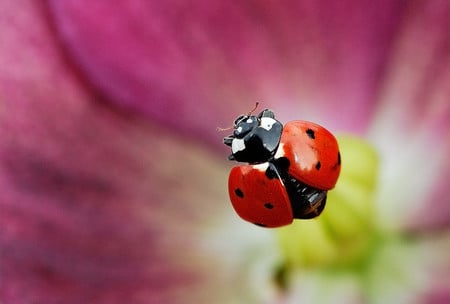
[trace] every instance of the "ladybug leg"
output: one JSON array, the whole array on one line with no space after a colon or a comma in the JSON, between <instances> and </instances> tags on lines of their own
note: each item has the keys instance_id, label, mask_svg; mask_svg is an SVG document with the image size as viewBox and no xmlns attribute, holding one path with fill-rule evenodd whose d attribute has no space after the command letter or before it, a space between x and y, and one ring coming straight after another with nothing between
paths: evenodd
<instances>
[{"instance_id":1,"label":"ladybug leg","mask_svg":"<svg viewBox=\"0 0 450 304\"><path fill-rule=\"evenodd\" d=\"M223 143L226 145L231 147L232 145L233 139L236 138L232 135L229 136L225 137L224 136ZM235 158L233 154L231 154L228 156L228 160L233 161L235 160Z\"/></svg>"},{"instance_id":2,"label":"ladybug leg","mask_svg":"<svg viewBox=\"0 0 450 304\"><path fill-rule=\"evenodd\" d=\"M316 217L320 215L324 209L326 204L326 191L318 191L320 192L314 194L310 197L310 201L308 198L309 207L304 210L300 218L305 219L310 219Z\"/></svg>"},{"instance_id":3,"label":"ladybug leg","mask_svg":"<svg viewBox=\"0 0 450 304\"><path fill-rule=\"evenodd\" d=\"M234 138L233 136L228 136L223 139L223 143L228 146L231 146L232 144L232 142Z\"/></svg>"}]
</instances>

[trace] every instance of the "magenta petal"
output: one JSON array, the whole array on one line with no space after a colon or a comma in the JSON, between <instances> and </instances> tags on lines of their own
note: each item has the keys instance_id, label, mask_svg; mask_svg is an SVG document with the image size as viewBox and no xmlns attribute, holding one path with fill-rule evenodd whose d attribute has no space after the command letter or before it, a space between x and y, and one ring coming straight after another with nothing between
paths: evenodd
<instances>
[{"instance_id":1,"label":"magenta petal","mask_svg":"<svg viewBox=\"0 0 450 304\"><path fill-rule=\"evenodd\" d=\"M396 39L391 53L390 62L386 69L384 80L380 86L380 99L369 137L379 151L382 161L379 197L379 207L382 221L394 223L396 225L406 225L416 230L422 230L427 227L433 229L448 227L450 220L449 188L450 170L450 38L449 31L450 3L446 1L425 1L415 5L411 3L405 9L405 17L397 33Z\"/></svg>"},{"instance_id":2,"label":"magenta petal","mask_svg":"<svg viewBox=\"0 0 450 304\"><path fill-rule=\"evenodd\" d=\"M248 111L256 100L262 101L264 107L273 107L285 119L311 119L340 130L363 131L367 126L377 94L378 85L401 12L400 2L385 1L369 2L346 1L335 2L288 1L282 4L264 1L230 2L187 2L133 1L119 2L112 5L110 1L75 1L50 1L51 13L62 40L72 59L95 87L115 103L133 108L150 117L176 127L186 133L198 134L216 139L215 127L226 125L238 114ZM340 109L336 116L336 108Z\"/></svg>"},{"instance_id":3,"label":"magenta petal","mask_svg":"<svg viewBox=\"0 0 450 304\"><path fill-rule=\"evenodd\" d=\"M301 118L314 120L340 130L364 131L371 122L374 107L382 113L391 114L392 107L412 109L411 120L393 115L382 115L390 124L380 120L390 135L397 131L402 141L390 136L387 151L409 141L421 148L393 182L395 193L426 192L430 183L441 190L430 193L430 205L423 209L441 217L439 223L448 227L448 160L442 157L450 152L448 137L448 61L441 61L446 48L442 38L445 15L438 6L448 2L372 2L306 3L294 1L287 6L255 2L189 4L139 1L118 2L54 1L3 1L0 5L0 208L0 303L188 303L247 302L266 295L276 264L267 261L267 254L277 246L267 241L268 249L252 245L249 251L242 250L255 240L255 235L239 237L252 229L227 219L230 211L225 187L226 173L221 162L182 136L153 122L159 121L178 130L221 145L214 127L228 125L235 115L251 108L257 99L276 109L283 120ZM405 90L396 91L397 80L406 80L394 64L392 72L384 64L396 61L390 50L397 48L396 35L413 20L415 16L432 30L427 41L426 57L418 56L419 67L437 54L430 67L444 66L435 74L431 68L421 81L406 82ZM408 88L427 88L430 84L432 96L425 90L423 95L430 105L420 123L410 123L421 117L420 98L381 98L400 91L399 97L410 97ZM400 182L425 168L429 160L434 162L426 186ZM408 200L386 201L396 220L412 205ZM110 104L125 106L143 113L145 120L116 110ZM255 259L269 270L262 275L249 266ZM392 76L381 97L379 87L391 72ZM448 297L448 286L436 286L443 299ZM395 155L388 164L397 165L404 155ZM218 237L211 229L226 230L226 236ZM437 278L448 278L447 269L436 266L445 273ZM427 139L423 143L415 138L415 133ZM439 153L428 152L438 143Z\"/></svg>"},{"instance_id":4,"label":"magenta petal","mask_svg":"<svg viewBox=\"0 0 450 304\"><path fill-rule=\"evenodd\" d=\"M42 5L35 1L19 2L0 3L0 35L3 40L0 51L0 249L0 303L187 303L212 303L219 285L227 285L223 280L220 257L201 247L204 240L200 234L200 227L211 220L210 214L227 215L226 194L221 181L226 178L217 160L188 142L135 117L128 117L96 102L60 52ZM218 273L211 277L206 270L216 268ZM210 182L205 190L203 176L207 176ZM197 173L187 179L185 173Z\"/></svg>"}]
</instances>

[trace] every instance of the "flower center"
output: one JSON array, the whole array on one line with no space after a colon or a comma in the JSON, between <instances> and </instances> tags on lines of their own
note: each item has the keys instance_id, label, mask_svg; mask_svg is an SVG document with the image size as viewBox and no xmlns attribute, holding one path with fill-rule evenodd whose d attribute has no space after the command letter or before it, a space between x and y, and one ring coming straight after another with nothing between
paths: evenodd
<instances>
[{"instance_id":1,"label":"flower center","mask_svg":"<svg viewBox=\"0 0 450 304\"><path fill-rule=\"evenodd\" d=\"M374 205L374 197L378 172L378 157L374 148L363 140L348 136L343 136L338 139L342 156L342 170L336 188L328 192L327 205L322 215L312 220L297 220L291 225L277 230L277 236L284 261L283 271L280 272L281 278L286 270L292 270L301 268L350 267L356 266L364 260L376 238L376 233L374 227L375 210Z\"/></svg>"}]
</instances>

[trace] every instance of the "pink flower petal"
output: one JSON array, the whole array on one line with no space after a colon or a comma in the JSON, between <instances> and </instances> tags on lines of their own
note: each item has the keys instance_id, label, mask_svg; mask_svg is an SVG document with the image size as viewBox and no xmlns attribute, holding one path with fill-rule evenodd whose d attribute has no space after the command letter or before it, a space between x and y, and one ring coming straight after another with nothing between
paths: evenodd
<instances>
[{"instance_id":1,"label":"pink flower petal","mask_svg":"<svg viewBox=\"0 0 450 304\"><path fill-rule=\"evenodd\" d=\"M223 182L226 178L221 162L190 142L138 118L115 111L96 100L60 52L51 28L45 18L45 8L36 1L23 2L1 2L0 28L2 40L0 62L0 90L1 94L0 125L0 303L150 303L212 303L216 295L227 301L231 295L223 285L231 286L220 269L227 266L218 252L214 254L205 246L202 227L216 220L212 215L227 215L230 211ZM213 277L209 272L212 268L218 270Z\"/></svg>"},{"instance_id":2,"label":"pink flower petal","mask_svg":"<svg viewBox=\"0 0 450 304\"><path fill-rule=\"evenodd\" d=\"M190 141L186 134L220 146L220 137L215 131L215 126L226 126L235 116L251 108L255 99L275 108L283 120L300 118L313 120L335 129L363 133L371 123L375 108L379 112L370 136L380 150L385 163L383 185L394 185L383 196L392 199L384 201L395 218L428 212L423 225L441 224L448 229L448 160L448 58L446 54L446 19L444 1L424 2L420 5L390 1L371 3L348 2L336 4L292 2L287 6L258 2L252 3L190 4L129 1L120 3L76 1L13 1L0 4L0 200L0 302L83 303L149 303L212 303L260 299L259 286L253 286L253 275L266 285L270 278L248 270L255 254L240 248L264 233L259 231L238 241L242 234L229 232L230 227L242 231L231 215L225 187L226 171L222 162ZM236 236L236 240L219 239L212 227ZM117 104L145 114L140 118L109 104ZM437 290L446 296L447 286L438 286ZM349 295L359 294L350 283ZM415 74L401 69L413 65ZM250 249L267 252L251 243ZM423 178L413 176L424 171ZM229 261L231 252L237 260Z\"/></svg>"},{"instance_id":3,"label":"pink flower petal","mask_svg":"<svg viewBox=\"0 0 450 304\"><path fill-rule=\"evenodd\" d=\"M428 269L429 273L426 278L429 286L428 292L424 295L422 303L450 303L450 260L447 253L450 252L450 232L447 231L443 233L436 233L433 235L427 235L426 239L423 241L422 245L424 249L428 254L427 258L424 264Z\"/></svg>"},{"instance_id":4,"label":"pink flower petal","mask_svg":"<svg viewBox=\"0 0 450 304\"><path fill-rule=\"evenodd\" d=\"M136 109L149 117L176 127L182 132L216 140L214 130L218 123L228 125L237 115L250 109L256 100L262 101L264 107L274 106L283 119L311 119L341 130L361 131L365 129L371 115L377 93L378 85L401 11L401 6L389 1L363 3L352 1L333 3L302 1L292 1L282 4L267 2L183 2L129 1L112 4L108 1L50 1L52 15L62 41L72 59L92 84L115 103Z\"/></svg>"},{"instance_id":5,"label":"pink flower petal","mask_svg":"<svg viewBox=\"0 0 450 304\"><path fill-rule=\"evenodd\" d=\"M450 162L447 157L450 153L450 56L449 13L450 9L448 1L430 1L408 6L403 23L399 28L384 83L380 88L380 102L377 109L370 136L380 152L382 161L379 198L380 218L384 225L409 226L416 229L444 227L450 225L450 213L448 181L450 177Z\"/></svg>"}]
</instances>

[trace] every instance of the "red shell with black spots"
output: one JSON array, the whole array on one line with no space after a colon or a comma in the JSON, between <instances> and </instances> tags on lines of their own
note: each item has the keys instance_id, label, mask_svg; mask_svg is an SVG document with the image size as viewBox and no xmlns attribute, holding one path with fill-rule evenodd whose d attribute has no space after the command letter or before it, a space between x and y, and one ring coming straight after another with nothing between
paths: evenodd
<instances>
[{"instance_id":1,"label":"red shell with black spots","mask_svg":"<svg viewBox=\"0 0 450 304\"><path fill-rule=\"evenodd\" d=\"M287 191L278 173L274 172L276 175L270 178L265 173L269 163L265 163L257 165L245 165L234 167L230 172L228 184L230 199L236 212L242 219L264 227L277 227L290 224L293 220L293 212Z\"/></svg>"},{"instance_id":2,"label":"red shell with black spots","mask_svg":"<svg viewBox=\"0 0 450 304\"><path fill-rule=\"evenodd\" d=\"M286 157L290 162L288 173L303 183L322 190L331 190L335 185L339 176L341 167L341 159L338 144L336 138L327 130L321 126L311 122L303 121L292 121L284 125L279 147L274 158Z\"/></svg>"}]
</instances>

